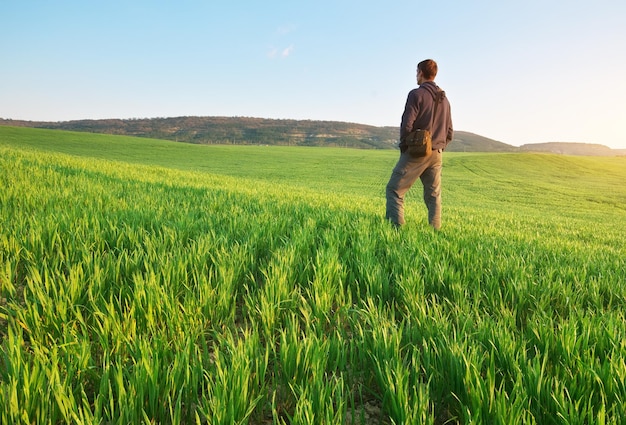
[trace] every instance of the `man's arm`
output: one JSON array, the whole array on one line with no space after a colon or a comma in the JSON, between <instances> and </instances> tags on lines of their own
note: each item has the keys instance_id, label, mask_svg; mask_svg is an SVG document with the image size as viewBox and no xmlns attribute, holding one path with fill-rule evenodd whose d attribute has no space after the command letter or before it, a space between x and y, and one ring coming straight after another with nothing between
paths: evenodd
<instances>
[{"instance_id":1,"label":"man's arm","mask_svg":"<svg viewBox=\"0 0 626 425\"><path fill-rule=\"evenodd\" d=\"M451 116L451 108L449 102L448 103L448 121L447 125L448 131L447 129L446 145L449 143L453 140L453 135L454 131L453 130L453 126Z\"/></svg>"},{"instance_id":2,"label":"man's arm","mask_svg":"<svg viewBox=\"0 0 626 425\"><path fill-rule=\"evenodd\" d=\"M403 112L400 130L400 140L403 140L406 136L406 135L412 131L413 125L418 115L418 110L416 96L416 91L412 90L409 94L406 102L404 112Z\"/></svg>"}]
</instances>

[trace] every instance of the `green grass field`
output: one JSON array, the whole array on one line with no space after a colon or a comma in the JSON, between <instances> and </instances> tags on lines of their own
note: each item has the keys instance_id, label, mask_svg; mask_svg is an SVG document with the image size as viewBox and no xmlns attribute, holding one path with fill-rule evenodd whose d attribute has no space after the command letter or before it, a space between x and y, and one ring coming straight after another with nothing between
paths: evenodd
<instances>
[{"instance_id":1,"label":"green grass field","mask_svg":"<svg viewBox=\"0 0 626 425\"><path fill-rule=\"evenodd\" d=\"M479 154L447 153L444 157L443 230L437 234L428 229L419 184L408 194L405 226L397 232L384 221L384 188L398 154L393 151L251 146L202 146L147 139L0 126L0 423L5 424L445 424L622 424L626 412L626 158L573 157L531 154Z\"/></svg>"}]
</instances>

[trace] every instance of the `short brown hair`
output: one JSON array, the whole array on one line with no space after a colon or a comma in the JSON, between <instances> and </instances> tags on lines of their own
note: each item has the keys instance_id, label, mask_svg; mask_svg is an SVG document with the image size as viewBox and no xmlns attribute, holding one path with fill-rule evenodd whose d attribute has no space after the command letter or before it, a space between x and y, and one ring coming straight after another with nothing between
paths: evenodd
<instances>
[{"instance_id":1,"label":"short brown hair","mask_svg":"<svg viewBox=\"0 0 626 425\"><path fill-rule=\"evenodd\" d=\"M434 79L437 75L438 69L437 63L431 59L427 59L418 63L418 68L422 73L425 79L430 80Z\"/></svg>"}]
</instances>

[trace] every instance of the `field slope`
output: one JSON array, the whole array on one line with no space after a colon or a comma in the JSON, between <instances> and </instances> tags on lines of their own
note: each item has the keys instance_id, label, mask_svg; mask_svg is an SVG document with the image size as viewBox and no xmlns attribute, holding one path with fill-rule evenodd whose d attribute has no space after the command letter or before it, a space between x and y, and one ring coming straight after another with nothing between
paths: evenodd
<instances>
[{"instance_id":1,"label":"field slope","mask_svg":"<svg viewBox=\"0 0 626 425\"><path fill-rule=\"evenodd\" d=\"M626 235L626 158L568 157L563 155L447 153L444 160L444 221L441 233L428 230L418 185L407 197L407 226L397 232L384 221L384 187L397 157L397 151L291 147L187 145L158 140L0 126L0 398L0 423L245 423L256 424L485 423L621 423L626 414Z\"/></svg>"}]
</instances>

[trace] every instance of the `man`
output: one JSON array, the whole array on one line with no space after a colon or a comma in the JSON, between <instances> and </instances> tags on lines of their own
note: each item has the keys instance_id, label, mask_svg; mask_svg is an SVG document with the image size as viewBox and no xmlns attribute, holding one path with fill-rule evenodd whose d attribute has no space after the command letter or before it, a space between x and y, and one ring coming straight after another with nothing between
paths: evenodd
<instances>
[{"instance_id":1,"label":"man","mask_svg":"<svg viewBox=\"0 0 626 425\"><path fill-rule=\"evenodd\" d=\"M428 222L434 229L439 230L441 226L441 185L442 153L453 137L453 130L451 116L450 105L444 93L434 82L438 69L435 61L428 59L419 63L417 67L417 83L419 87L409 92L401 122L400 135L400 157L392 172L391 177L386 187L386 218L398 227L404 224L404 196L419 177L422 181L423 187L423 198L428 210ZM408 153L405 138L412 131L417 129L430 130L432 139L432 154L421 157L413 157ZM441 93L441 100L433 117L437 93Z\"/></svg>"}]
</instances>

